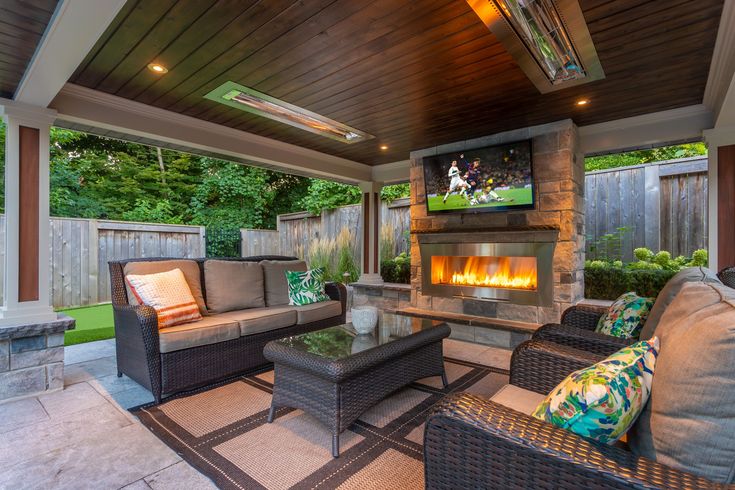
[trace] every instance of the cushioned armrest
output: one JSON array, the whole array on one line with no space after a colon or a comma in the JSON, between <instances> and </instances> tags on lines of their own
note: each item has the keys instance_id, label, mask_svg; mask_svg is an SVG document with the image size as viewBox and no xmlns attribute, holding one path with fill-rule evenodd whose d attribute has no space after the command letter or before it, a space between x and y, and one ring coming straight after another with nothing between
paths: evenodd
<instances>
[{"instance_id":1,"label":"cushioned armrest","mask_svg":"<svg viewBox=\"0 0 735 490\"><path fill-rule=\"evenodd\" d=\"M383 363L389 358L401 356L406 353L432 343L439 342L451 333L450 327L445 324L428 329L383 345L381 349L370 349L343 359L331 360L311 353L298 351L279 342L269 342L263 351L264 355L269 361L286 365L309 373L332 382L340 382Z\"/></svg>"},{"instance_id":2,"label":"cushioned armrest","mask_svg":"<svg viewBox=\"0 0 735 490\"><path fill-rule=\"evenodd\" d=\"M600 318L608 309L604 307L593 306L589 305L576 305L578 306L573 306L564 311L561 318L561 324L572 326L588 330L595 330Z\"/></svg>"},{"instance_id":3,"label":"cushioned armrest","mask_svg":"<svg viewBox=\"0 0 735 490\"><path fill-rule=\"evenodd\" d=\"M623 339L572 326L560 324L546 324L538 329L533 335L532 339L544 340L586 351L606 356L608 356L624 347L636 342L636 339Z\"/></svg>"},{"instance_id":4,"label":"cushioned armrest","mask_svg":"<svg viewBox=\"0 0 735 490\"><path fill-rule=\"evenodd\" d=\"M427 421L424 439L425 482L428 489L482 488L604 488L610 489L651 488L726 488L701 478L636 456L626 450L593 442L570 432L477 396L461 393L448 397L434 407Z\"/></svg>"},{"instance_id":5,"label":"cushioned armrest","mask_svg":"<svg viewBox=\"0 0 735 490\"><path fill-rule=\"evenodd\" d=\"M538 393L547 394L572 372L589 366L605 358L604 356L545 341L531 339L522 343L514 350L511 360L510 384Z\"/></svg>"}]
</instances>

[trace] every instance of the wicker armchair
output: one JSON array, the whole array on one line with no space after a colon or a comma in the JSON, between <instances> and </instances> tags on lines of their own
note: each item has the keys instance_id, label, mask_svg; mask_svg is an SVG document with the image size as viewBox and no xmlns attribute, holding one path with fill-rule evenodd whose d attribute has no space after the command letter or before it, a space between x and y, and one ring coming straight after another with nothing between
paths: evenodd
<instances>
[{"instance_id":1,"label":"wicker armchair","mask_svg":"<svg viewBox=\"0 0 735 490\"><path fill-rule=\"evenodd\" d=\"M724 268L718 272L717 276L722 282L722 283L731 288L735 288L735 265L730 267Z\"/></svg>"},{"instance_id":2,"label":"wicker armchair","mask_svg":"<svg viewBox=\"0 0 735 490\"><path fill-rule=\"evenodd\" d=\"M533 335L533 339L544 340L605 356L609 355L626 346L636 341L638 339L623 339L595 332L594 330L600 318L605 312L607 308L585 305L577 305L567 309L563 314L559 324L546 324L539 328Z\"/></svg>"},{"instance_id":3,"label":"wicker armchair","mask_svg":"<svg viewBox=\"0 0 735 490\"><path fill-rule=\"evenodd\" d=\"M433 408L427 420L424 441L425 482L428 489L483 488L549 488L584 488L627 489L634 488L731 489L735 486L718 484L702 478L635 455L623 448L597 443L482 397L465 393L450 395ZM511 362L511 384L538 393L546 394L571 372L601 360L603 356L540 340L529 340L515 349Z\"/></svg>"}]
</instances>

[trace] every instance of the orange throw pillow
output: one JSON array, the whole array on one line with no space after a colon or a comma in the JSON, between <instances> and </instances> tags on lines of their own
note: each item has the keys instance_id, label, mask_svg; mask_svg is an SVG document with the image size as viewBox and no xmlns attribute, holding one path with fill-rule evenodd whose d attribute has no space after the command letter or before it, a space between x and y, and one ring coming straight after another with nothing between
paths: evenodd
<instances>
[{"instance_id":1,"label":"orange throw pillow","mask_svg":"<svg viewBox=\"0 0 735 490\"><path fill-rule=\"evenodd\" d=\"M126 280L132 292L139 302L154 308L157 314L159 329L199 320L202 318L196 301L182 271L178 268L170 271L152 274L138 275L128 274Z\"/></svg>"}]
</instances>

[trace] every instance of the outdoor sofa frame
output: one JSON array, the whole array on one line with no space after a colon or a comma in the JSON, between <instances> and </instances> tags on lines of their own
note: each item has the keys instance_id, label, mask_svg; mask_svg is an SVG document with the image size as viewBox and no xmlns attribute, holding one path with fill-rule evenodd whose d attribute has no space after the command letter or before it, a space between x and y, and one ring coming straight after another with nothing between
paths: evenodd
<instances>
[{"instance_id":1,"label":"outdoor sofa frame","mask_svg":"<svg viewBox=\"0 0 735 490\"><path fill-rule=\"evenodd\" d=\"M115 329L118 376L126 375L151 391L156 402L160 403L164 396L206 385L225 378L267 367L270 363L263 355L263 348L269 341L346 323L346 290L344 285L336 283L326 283L326 293L333 300L340 301L342 306L341 315L313 322L240 337L236 339L164 353L160 353L157 317L154 309L146 305L130 306L125 286L123 268L129 262L179 260L171 258L147 258L109 262ZM269 255L229 259L217 259L251 262L259 262L263 260L299 260L294 257ZM190 259L196 261L200 269L202 290L206 301L206 293L203 264L206 259Z\"/></svg>"},{"instance_id":2,"label":"outdoor sofa frame","mask_svg":"<svg viewBox=\"0 0 735 490\"><path fill-rule=\"evenodd\" d=\"M595 442L482 397L466 393L460 393L449 396L433 408L427 420L424 441L425 482L428 489L482 488L525 489L529 488L642 489L734 489L735 485L719 484L636 455L624 449ZM589 366L605 357L600 355L545 341L532 339L518 346L512 355L510 384L546 395L571 372Z\"/></svg>"}]
</instances>

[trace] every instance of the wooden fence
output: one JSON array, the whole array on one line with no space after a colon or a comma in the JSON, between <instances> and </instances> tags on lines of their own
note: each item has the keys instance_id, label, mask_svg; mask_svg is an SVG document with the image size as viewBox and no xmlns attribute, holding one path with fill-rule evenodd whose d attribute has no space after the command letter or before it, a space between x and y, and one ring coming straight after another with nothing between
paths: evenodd
<instances>
[{"instance_id":1,"label":"wooden fence","mask_svg":"<svg viewBox=\"0 0 735 490\"><path fill-rule=\"evenodd\" d=\"M586 228L588 256L595 257L588 251L607 234L617 234L620 228L626 228L621 234L620 253L623 260L632 260L634 248L646 247L654 251L667 250L674 256L691 254L694 250L707 247L707 158L690 158L587 173L585 178Z\"/></svg>"},{"instance_id":2,"label":"wooden fence","mask_svg":"<svg viewBox=\"0 0 735 490\"><path fill-rule=\"evenodd\" d=\"M314 216L307 212L285 214L278 217L278 231L260 230L243 230L243 256L265 253L289 255L308 258L310 245L314 239L320 238L335 239L342 229L346 228L352 232L353 253L359 258L360 244L358 232L361 209L359 205L349 205L330 210L325 210L318 216ZM381 221L393 232L394 256L409 249L407 233L410 227L409 198L395 200L390 204L383 203L381 207Z\"/></svg>"}]
</instances>

